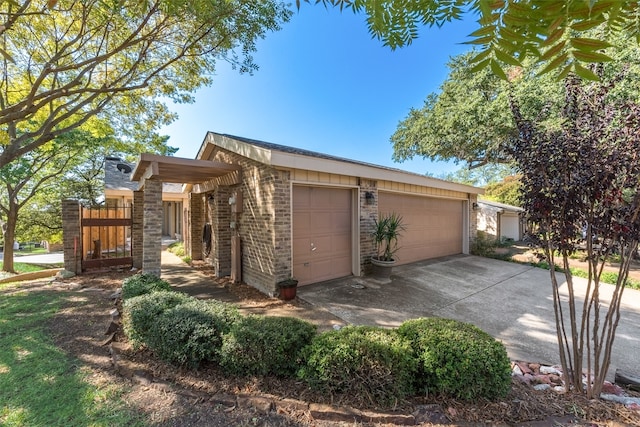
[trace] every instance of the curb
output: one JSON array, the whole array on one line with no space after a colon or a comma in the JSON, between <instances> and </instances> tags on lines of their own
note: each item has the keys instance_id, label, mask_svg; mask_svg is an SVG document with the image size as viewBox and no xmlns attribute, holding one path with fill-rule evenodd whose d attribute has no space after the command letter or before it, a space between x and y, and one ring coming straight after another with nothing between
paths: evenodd
<instances>
[{"instance_id":1,"label":"curb","mask_svg":"<svg viewBox=\"0 0 640 427\"><path fill-rule=\"evenodd\" d=\"M51 277L55 276L57 273L63 270L63 268L57 268L55 269L50 269L20 274L0 279L0 284L17 282L34 280L39 279Z\"/></svg>"}]
</instances>

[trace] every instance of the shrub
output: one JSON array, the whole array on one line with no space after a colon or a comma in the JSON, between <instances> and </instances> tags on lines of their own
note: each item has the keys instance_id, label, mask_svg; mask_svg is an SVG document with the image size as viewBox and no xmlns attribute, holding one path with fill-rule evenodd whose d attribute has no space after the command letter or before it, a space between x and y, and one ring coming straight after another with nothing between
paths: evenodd
<instances>
[{"instance_id":1,"label":"shrub","mask_svg":"<svg viewBox=\"0 0 640 427\"><path fill-rule=\"evenodd\" d=\"M416 361L410 343L399 336L392 330L363 326L348 326L338 331L330 331L316 336L304 351L304 364L297 374L314 388L329 393L345 393L367 396L375 403L385 406L391 406L413 393L413 379L416 369Z\"/></svg>"},{"instance_id":2,"label":"shrub","mask_svg":"<svg viewBox=\"0 0 640 427\"><path fill-rule=\"evenodd\" d=\"M167 248L168 251L174 254L179 257L183 257L186 253L184 246L184 244L181 240L177 242L171 243Z\"/></svg>"},{"instance_id":3,"label":"shrub","mask_svg":"<svg viewBox=\"0 0 640 427\"><path fill-rule=\"evenodd\" d=\"M160 291L147 294L141 295L125 300L123 304L123 330L135 349L147 342L149 330L160 315L166 310L186 302L192 298L185 294L171 291Z\"/></svg>"},{"instance_id":4,"label":"shrub","mask_svg":"<svg viewBox=\"0 0 640 427\"><path fill-rule=\"evenodd\" d=\"M224 337L221 353L221 365L229 372L242 375L265 375L272 374L282 376L293 376L299 367L301 350L310 343L316 332L316 326L296 318L286 317L248 316L235 323Z\"/></svg>"},{"instance_id":5,"label":"shrub","mask_svg":"<svg viewBox=\"0 0 640 427\"><path fill-rule=\"evenodd\" d=\"M160 358L168 362L195 368L205 361L218 361L222 342L222 335L229 332L233 323L240 319L240 314L235 306L223 302L212 300L207 301L192 299L163 312L153 324L149 331L147 345Z\"/></svg>"},{"instance_id":6,"label":"shrub","mask_svg":"<svg viewBox=\"0 0 640 427\"><path fill-rule=\"evenodd\" d=\"M125 301L130 298L149 293L159 291L169 291L172 289L168 282L165 281L154 275L145 273L141 273L129 277L124 280L122 288L122 297Z\"/></svg>"},{"instance_id":7,"label":"shrub","mask_svg":"<svg viewBox=\"0 0 640 427\"><path fill-rule=\"evenodd\" d=\"M472 239L470 251L473 255L485 257L491 257L495 255L495 249L498 247L499 243L496 238L485 233L479 230L476 237Z\"/></svg>"},{"instance_id":8,"label":"shrub","mask_svg":"<svg viewBox=\"0 0 640 427\"><path fill-rule=\"evenodd\" d=\"M449 319L435 318L421 318L404 322L398 329L398 333L410 341L418 359L420 369L417 387L468 400L482 397L491 399L504 396L509 392L511 381L510 362L503 344L473 325Z\"/></svg>"}]
</instances>

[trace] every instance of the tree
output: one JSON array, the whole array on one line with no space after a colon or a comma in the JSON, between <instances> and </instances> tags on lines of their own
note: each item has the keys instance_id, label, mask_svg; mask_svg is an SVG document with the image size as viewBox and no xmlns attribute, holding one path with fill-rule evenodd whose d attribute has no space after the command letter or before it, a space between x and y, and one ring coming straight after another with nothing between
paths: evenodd
<instances>
[{"instance_id":1,"label":"tree","mask_svg":"<svg viewBox=\"0 0 640 427\"><path fill-rule=\"evenodd\" d=\"M4 243L3 270L9 272L14 272L13 259L13 245L16 238L16 231L20 210L48 185L52 185L53 179L61 175L72 160L83 148L79 140L72 144L68 141L60 142L66 138L73 139L73 133L68 133L64 136L49 142L15 160L11 163L0 169L0 182L6 191L0 199L0 212L5 219L3 226Z\"/></svg>"},{"instance_id":2,"label":"tree","mask_svg":"<svg viewBox=\"0 0 640 427\"><path fill-rule=\"evenodd\" d=\"M407 117L401 121L391 138L394 150L394 160L401 161L419 156L433 160L460 161L473 168L493 163L511 163L510 148L518 134L509 104L510 97L515 98L520 106L520 112L526 119L539 121L540 125L550 129L558 128L563 102L563 84L549 75L538 76L539 69L532 65L524 68L514 68L510 69L511 81L505 82L486 69L474 72L471 62L475 52L469 52L451 58L448 66L451 71L439 91L428 95L422 108L412 109ZM609 96L638 102L640 94L640 48L632 45L620 50L616 55L616 60L601 68L604 78L609 79L624 72L627 78L617 84Z\"/></svg>"},{"instance_id":3,"label":"tree","mask_svg":"<svg viewBox=\"0 0 640 427\"><path fill-rule=\"evenodd\" d=\"M530 237L535 245L540 246L549 265L553 291L557 338L565 382L576 390L583 391L582 374L585 362L587 376L586 393L589 398L598 398L610 363L610 357L620 314L620 307L631 260L638 247L640 236L640 133L640 104L621 100L611 95L616 82L586 85L573 76L566 81L566 100L563 112L564 121L560 129L550 130L540 127L535 121L524 118L514 99L513 110L519 134L512 154L522 175L522 205L532 226ZM585 246L589 265L588 279L584 297L579 296L569 266L569 257L580 246ZM612 287L603 287L600 281L605 258L616 250L621 259L617 283ZM560 292L560 282L554 270L558 264L563 268L568 294L565 301Z\"/></svg>"},{"instance_id":4,"label":"tree","mask_svg":"<svg viewBox=\"0 0 640 427\"><path fill-rule=\"evenodd\" d=\"M469 185L478 186L485 186L491 183L498 182L513 174L514 170L512 166L508 164L491 163L481 167L473 168L463 167L453 172L445 173L437 176L437 178Z\"/></svg>"},{"instance_id":5,"label":"tree","mask_svg":"<svg viewBox=\"0 0 640 427\"><path fill-rule=\"evenodd\" d=\"M492 183L486 186L484 196L487 199L514 206L520 206L522 201L521 196L521 184L519 175L513 175L504 178L502 181Z\"/></svg>"},{"instance_id":6,"label":"tree","mask_svg":"<svg viewBox=\"0 0 640 427\"><path fill-rule=\"evenodd\" d=\"M2 77L0 81L0 168L89 121L92 117L99 116L131 143L161 143L153 133L151 142L145 133L151 123L170 121L173 117L158 99L170 99L177 102L192 102L191 93L199 87L210 83L217 60L226 60L248 73L255 69L251 54L255 49L255 42L269 31L278 30L291 14L284 4L277 1L230 0L222 2L171 0L105 2L101 0L68 0L48 1L48 8L33 0L0 1L0 14L5 22L0 28L2 63Z\"/></svg>"},{"instance_id":7,"label":"tree","mask_svg":"<svg viewBox=\"0 0 640 427\"><path fill-rule=\"evenodd\" d=\"M549 76L535 77L535 71L521 70L522 76L510 84L498 78L487 69L473 72L470 62L475 53L469 52L451 58L448 64L450 71L439 92L428 95L421 109L412 109L391 137L394 150L393 160L401 161L419 156L435 160L465 162L471 169L493 163L507 163L511 161L508 148L517 133L509 106L509 94L511 90L521 103L524 116L531 117L546 106L554 111L560 110L555 100L560 100L561 87Z\"/></svg>"},{"instance_id":8,"label":"tree","mask_svg":"<svg viewBox=\"0 0 640 427\"><path fill-rule=\"evenodd\" d=\"M355 12L366 13L370 33L393 49L410 44L419 34L419 28L424 25L440 27L451 21L462 19L466 15L477 16L478 29L470 34L470 44L481 48L472 61L475 70L489 68L493 74L507 81L506 66L523 66L523 61L528 58L543 64L542 74L556 69L559 80L572 72L586 79L599 78L585 65L612 60L609 53L626 46L629 40L640 41L640 9L635 1L583 0L540 0L518 1L491 0L314 0L323 4L351 9ZM596 27L600 30L595 36L590 31ZM623 40L625 44L614 43Z\"/></svg>"}]
</instances>

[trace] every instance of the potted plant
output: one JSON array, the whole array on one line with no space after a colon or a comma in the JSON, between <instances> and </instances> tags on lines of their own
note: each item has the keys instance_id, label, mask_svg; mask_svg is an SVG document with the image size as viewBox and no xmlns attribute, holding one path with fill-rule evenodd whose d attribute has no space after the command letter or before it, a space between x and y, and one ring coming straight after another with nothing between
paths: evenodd
<instances>
[{"instance_id":1,"label":"potted plant","mask_svg":"<svg viewBox=\"0 0 640 427\"><path fill-rule=\"evenodd\" d=\"M285 280L278 282L279 294L281 299L286 300L291 300L296 297L297 291L298 279L290 278Z\"/></svg>"},{"instance_id":2,"label":"potted plant","mask_svg":"<svg viewBox=\"0 0 640 427\"><path fill-rule=\"evenodd\" d=\"M377 277L385 278L389 278L391 274L392 268L396 261L394 255L398 249L398 240L405 228L403 224L403 220L401 216L395 213L382 215L376 220L374 220L374 229L372 237L376 246L376 254L371 259L373 267L372 274Z\"/></svg>"}]
</instances>

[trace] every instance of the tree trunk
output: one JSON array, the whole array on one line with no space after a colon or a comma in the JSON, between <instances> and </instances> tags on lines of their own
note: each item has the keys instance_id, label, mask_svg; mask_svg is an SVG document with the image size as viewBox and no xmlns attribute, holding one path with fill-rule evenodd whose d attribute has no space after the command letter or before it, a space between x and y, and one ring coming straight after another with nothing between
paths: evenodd
<instances>
[{"instance_id":1,"label":"tree trunk","mask_svg":"<svg viewBox=\"0 0 640 427\"><path fill-rule=\"evenodd\" d=\"M17 222L18 205L15 201L11 200L9 202L9 211L7 216L6 227L4 235L5 240L4 243L3 266L3 271L15 273L14 266L14 251L13 247L15 239L15 233Z\"/></svg>"}]
</instances>

